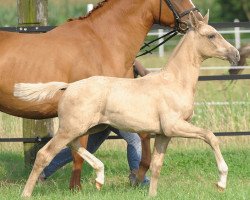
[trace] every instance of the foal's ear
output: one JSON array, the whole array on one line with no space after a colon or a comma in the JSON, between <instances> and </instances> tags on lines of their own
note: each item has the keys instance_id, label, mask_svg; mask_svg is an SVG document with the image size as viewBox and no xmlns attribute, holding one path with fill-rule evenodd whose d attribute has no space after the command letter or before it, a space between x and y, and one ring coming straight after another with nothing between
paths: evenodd
<instances>
[{"instance_id":1,"label":"foal's ear","mask_svg":"<svg viewBox=\"0 0 250 200\"><path fill-rule=\"evenodd\" d=\"M209 10L208 8L207 14L204 16L203 21L205 24L208 24L209 18Z\"/></svg>"},{"instance_id":2,"label":"foal's ear","mask_svg":"<svg viewBox=\"0 0 250 200\"><path fill-rule=\"evenodd\" d=\"M195 29L197 29L199 24L199 21L196 17L192 11L189 13L189 18L191 27Z\"/></svg>"}]
</instances>

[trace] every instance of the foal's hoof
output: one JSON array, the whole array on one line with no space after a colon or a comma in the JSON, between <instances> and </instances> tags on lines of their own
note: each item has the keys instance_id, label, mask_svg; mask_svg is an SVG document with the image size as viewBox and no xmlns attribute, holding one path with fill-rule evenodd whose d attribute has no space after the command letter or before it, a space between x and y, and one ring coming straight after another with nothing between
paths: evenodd
<instances>
[{"instance_id":1,"label":"foal's hoof","mask_svg":"<svg viewBox=\"0 0 250 200\"><path fill-rule=\"evenodd\" d=\"M216 185L219 192L224 192L225 190L225 188L219 181Z\"/></svg>"},{"instance_id":2,"label":"foal's hoof","mask_svg":"<svg viewBox=\"0 0 250 200\"><path fill-rule=\"evenodd\" d=\"M99 190L100 191L102 187L103 184L100 183L96 181L96 186L97 190Z\"/></svg>"},{"instance_id":3,"label":"foal's hoof","mask_svg":"<svg viewBox=\"0 0 250 200\"><path fill-rule=\"evenodd\" d=\"M31 197L31 194L25 193L23 192L21 196L22 198L27 199Z\"/></svg>"}]
</instances>

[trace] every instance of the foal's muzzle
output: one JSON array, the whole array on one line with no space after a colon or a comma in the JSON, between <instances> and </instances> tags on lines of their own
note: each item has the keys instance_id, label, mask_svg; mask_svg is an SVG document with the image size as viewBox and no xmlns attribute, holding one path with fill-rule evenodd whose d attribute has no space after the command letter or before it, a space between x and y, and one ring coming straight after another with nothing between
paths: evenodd
<instances>
[{"instance_id":1,"label":"foal's muzzle","mask_svg":"<svg viewBox=\"0 0 250 200\"><path fill-rule=\"evenodd\" d=\"M233 47L229 49L228 50L227 58L228 60L231 64L232 65L237 65L238 61L240 60L240 56L239 51L235 48Z\"/></svg>"}]
</instances>

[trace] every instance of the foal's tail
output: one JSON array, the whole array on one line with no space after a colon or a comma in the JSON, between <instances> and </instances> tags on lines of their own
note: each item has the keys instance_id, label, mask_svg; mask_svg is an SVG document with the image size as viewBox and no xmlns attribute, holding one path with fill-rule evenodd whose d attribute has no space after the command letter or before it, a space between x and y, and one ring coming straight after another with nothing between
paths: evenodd
<instances>
[{"instance_id":1,"label":"foal's tail","mask_svg":"<svg viewBox=\"0 0 250 200\"><path fill-rule=\"evenodd\" d=\"M26 83L21 83L15 84L14 89L14 96L22 100L27 101L41 101L46 99L50 99L60 90L65 90L69 85L69 83L59 82L51 82L47 83L40 83L36 84Z\"/></svg>"}]
</instances>

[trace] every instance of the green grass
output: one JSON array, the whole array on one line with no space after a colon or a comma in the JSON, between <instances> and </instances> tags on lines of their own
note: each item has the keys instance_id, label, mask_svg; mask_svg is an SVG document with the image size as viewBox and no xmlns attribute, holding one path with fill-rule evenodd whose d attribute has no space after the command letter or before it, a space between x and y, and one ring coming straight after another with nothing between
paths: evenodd
<instances>
[{"instance_id":1,"label":"green grass","mask_svg":"<svg viewBox=\"0 0 250 200\"><path fill-rule=\"evenodd\" d=\"M196 149L179 149L171 146L167 153L161 173L158 189L158 195L156 199L179 199L183 200L188 199L205 199L248 199L250 195L250 156L249 158L250 149L245 149L225 148L222 152L229 167L228 189L224 192L219 192L215 186L218 175L214 157L212 151L206 148ZM88 165L84 165L84 176L82 179L83 188L80 193L76 193L68 191L68 182L70 174L71 166L69 165L59 171L44 184L38 184L34 191L32 199L118 199L147 199L148 188L130 188L128 181L128 169L125 151L117 150L110 151L104 150L98 152L97 156L104 162L105 166L106 183L100 192L96 191L93 183L95 176L94 172ZM23 164L23 158L20 153L6 152L0 152L0 159L1 163L0 172L0 187L1 199L19 199L23 187L29 173L29 170L24 169Z\"/></svg>"}]
</instances>

